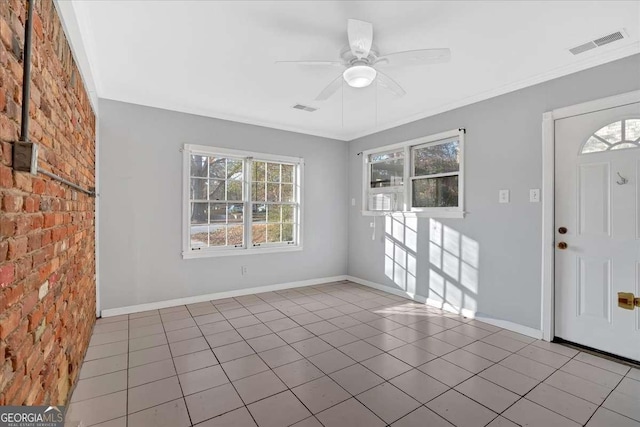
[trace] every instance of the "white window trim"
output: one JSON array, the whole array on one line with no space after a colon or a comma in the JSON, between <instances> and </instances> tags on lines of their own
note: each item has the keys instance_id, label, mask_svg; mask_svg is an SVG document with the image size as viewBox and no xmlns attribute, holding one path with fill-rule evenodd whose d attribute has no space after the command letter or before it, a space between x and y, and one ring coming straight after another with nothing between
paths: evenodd
<instances>
[{"instance_id":1,"label":"white window trim","mask_svg":"<svg viewBox=\"0 0 640 427\"><path fill-rule=\"evenodd\" d=\"M418 217L449 218L461 218L465 217L464 204L464 159L465 129L460 128L428 136L363 151L361 154L363 158L362 165L362 208L361 215L366 216L383 216L396 213L411 213ZM458 179L458 207L429 208L411 208L412 199L413 165L412 148L446 142L451 139L457 139L459 143L460 155ZM369 156L377 154L381 154L392 151L398 151L404 149L404 174L403 178L404 186L404 209L393 211L372 211L368 209L369 181L370 183ZM392 192L394 188L385 188L386 192Z\"/></svg>"},{"instance_id":2,"label":"white window trim","mask_svg":"<svg viewBox=\"0 0 640 427\"><path fill-rule=\"evenodd\" d=\"M271 253L294 252L303 250L303 217L304 202L303 198L304 178L304 159L299 157L284 156L262 153L206 146L190 144L184 144L182 151L183 155L183 193L182 202L183 206L182 231L182 259L189 259L217 257L251 255ZM295 191L298 206L294 232L296 236L296 244L270 244L262 246L253 246L249 241L251 221L245 221L245 227L244 246L236 248L225 247L209 248L196 251L190 250L190 235L189 231L190 223L190 158L192 154L208 156L217 155L222 155L232 158L244 160L270 161L296 164L296 182ZM244 194L250 194L251 177L249 167L244 166ZM245 196L243 215L251 214L251 202Z\"/></svg>"}]
</instances>

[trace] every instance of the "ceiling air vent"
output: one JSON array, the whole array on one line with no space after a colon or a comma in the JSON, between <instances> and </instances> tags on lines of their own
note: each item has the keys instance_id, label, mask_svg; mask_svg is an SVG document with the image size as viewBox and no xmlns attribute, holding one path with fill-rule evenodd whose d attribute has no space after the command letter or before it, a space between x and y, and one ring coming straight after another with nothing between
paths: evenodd
<instances>
[{"instance_id":1,"label":"ceiling air vent","mask_svg":"<svg viewBox=\"0 0 640 427\"><path fill-rule=\"evenodd\" d=\"M616 32L597 39L592 42L598 46L602 46L624 38L624 37L621 31Z\"/></svg>"},{"instance_id":2,"label":"ceiling air vent","mask_svg":"<svg viewBox=\"0 0 640 427\"><path fill-rule=\"evenodd\" d=\"M294 109L301 110L309 112L313 112L317 110L317 108L315 108L308 106L300 104L297 104L292 107Z\"/></svg>"},{"instance_id":3,"label":"ceiling air vent","mask_svg":"<svg viewBox=\"0 0 640 427\"><path fill-rule=\"evenodd\" d=\"M569 49L569 50L573 55L577 55L582 53L608 44L625 38L626 34L623 29L610 34L600 37L596 39L574 47Z\"/></svg>"}]
</instances>

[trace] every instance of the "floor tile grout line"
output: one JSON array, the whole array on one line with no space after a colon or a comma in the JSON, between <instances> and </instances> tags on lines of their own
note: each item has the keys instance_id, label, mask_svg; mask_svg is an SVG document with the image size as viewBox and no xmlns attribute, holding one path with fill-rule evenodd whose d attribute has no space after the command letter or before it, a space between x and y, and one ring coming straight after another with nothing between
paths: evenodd
<instances>
[{"instance_id":1,"label":"floor tile grout line","mask_svg":"<svg viewBox=\"0 0 640 427\"><path fill-rule=\"evenodd\" d=\"M525 342L520 340L516 340L522 342L526 345L525 346L518 350L514 351L507 350L510 354L504 358L496 362L495 361L486 359L492 364L488 367L484 369L486 369L490 368L490 367L500 363L500 362L514 354L517 354L534 362L544 365L553 369L553 372L547 376L544 380L540 381L539 380L534 378L534 380L538 382L537 383L536 388L539 384L543 383L554 373L561 369L561 368L565 364L558 368L553 367L555 366L546 365L546 364L532 358L526 356L526 355L518 353L520 351L536 342L537 341L529 342ZM434 354L435 358L430 361L424 363L428 363L439 358L442 358L448 354L452 352L456 351L460 349L467 351L465 347L474 343L478 341L482 341L483 339L488 337L492 335L498 334L504 330L501 329L497 331L492 331L484 330L491 333L481 338L476 338L478 337L474 336L467 335L458 331L453 331L451 332L458 333L459 333L464 336L473 339L473 341L467 344L460 346L458 346L458 344L453 345L454 349L450 351L437 355ZM472 319L453 319L456 321L460 323L459 324L454 326L444 327L441 321L441 324L435 323L431 323L437 326L445 328L440 332L438 333L442 333L449 330L454 329L465 324L468 324ZM418 310L418 308L416 307L412 307L407 310L401 311L401 313L385 313L382 315L377 314L381 317L379 318L387 318L393 315L394 314L402 314L414 312ZM386 308L391 308L387 306L393 303L385 303L385 304L378 306L368 308L364 309L360 306L361 309L356 312L368 311L366 312L371 312L374 310L378 309L378 310ZM423 351L427 351L428 353L428 349L413 345L415 344L413 343L419 340L406 341L405 339L400 338L400 340L404 342L402 346L411 345ZM389 356L396 358L405 363L402 359L400 359L392 354L388 353L399 347L393 347L395 348L390 348L386 350L384 350L379 348L377 349L382 351L381 355L382 354L389 354ZM275 307L265 300L262 300L264 303L269 305L272 307L276 310L277 310L287 318L294 320L290 317L292 316L296 316L296 314L290 315L285 314L276 307ZM312 304L308 302L304 303L299 303L290 298L285 297L285 299L278 300L281 301L290 301L294 304L301 307L303 305L308 304ZM420 320L421 321L410 323L400 323L401 327L395 329L398 329L403 327L407 328L407 327L412 329L411 326L415 324L423 321L423 320ZM335 349L343 353L341 349L339 348L343 346L351 343L344 344L341 346L335 346L330 343L326 343L331 347L331 349L326 351L330 351L334 349ZM360 361L354 361L354 365L349 366L353 366L357 364L363 366L365 369L369 369L365 367L367 366L362 365L362 361L363 362L377 356L371 356L370 358L364 359ZM324 342L327 342L322 339L322 335L323 335L327 334L318 334L309 331L314 337L318 338ZM418 340L432 337L437 340L439 339L433 336L439 334L437 333L434 334L425 334L425 338L424 336ZM281 346L275 347L273 348L279 348L284 346L288 346L291 347L291 344L295 344L295 342L299 342L300 340L298 341L287 342ZM313 295L309 296L314 299L313 296L325 294L334 297L333 295L330 295L330 292L321 292L319 293L314 293ZM344 331L348 333L346 329L352 326L338 326L338 330L335 331ZM545 351L549 351L559 355L564 356L563 354L555 352L552 350L546 349L542 347L536 346L537 347ZM382 383L377 385L381 385L385 383L389 383L390 385L394 385L390 382L394 377L393 378L385 379ZM445 393L450 390L455 390L455 389L459 384L456 385L450 388L447 384L447 389L444 393ZM308 357L312 357L316 355L310 355L307 357L303 356L303 359L308 361L309 363L314 364L308 358ZM127 369L129 366L129 362L128 360L130 356L131 351L127 351ZM318 322L325 321L329 321L333 318L326 318L322 317ZM352 312L348 313L343 313L343 315L348 316L353 318L352 314L357 313L355 312ZM370 322L363 322L358 319L354 318L358 323L359 324L367 324ZM308 313L311 313L316 314L313 312L319 311L324 309L316 309L314 310L308 310ZM420 365L416 366L409 364L411 370L412 369L418 369ZM380 334L386 334L391 331L386 331L378 329L379 332L380 330ZM366 338L355 337L359 339L358 340L353 342L361 341L365 342ZM342 304L340 305L345 305L349 304L352 305L354 304L346 300L342 300L346 304ZM175 359L172 352L171 351L170 344L173 344L171 343L167 343L168 347L169 345L170 352L172 355L172 360ZM191 319L195 319L194 318L193 314L189 311L187 306L187 310L189 314ZM305 329L306 329L305 326L311 324L309 323L305 323L304 325L300 324L298 325L301 327ZM351 396L350 398L355 398L357 399L356 395L350 394L352 393L347 392L347 394ZM525 396L520 396L520 397L516 402L526 397L526 396L531 390L524 395ZM245 306L242 302L235 300L246 309L249 305ZM326 376L330 378L331 378L331 374L327 374L323 372L323 377ZM484 358L483 356L470 352L472 354L477 357ZM238 328L237 328L231 324L233 330L237 332ZM620 382L625 378L624 374L616 386L620 384ZM202 337L206 337L202 331L203 330L199 330L202 335L199 336ZM256 352L255 354L262 360L263 360L260 354ZM469 378L472 378L482 372L481 370L480 372L476 373L471 377ZM162 315L161 317L161 322L163 325L163 331L164 329L164 320L162 320ZM567 363L574 358L578 353L575 355L565 363L566 364ZM461 369L465 369L464 367L460 366L459 366L454 363L457 367ZM278 336L278 332L282 332L283 331L279 331L277 332L274 331L272 332ZM504 365L500 365L503 367L507 369L512 370ZM250 312L249 316L250 315L254 315L257 313ZM246 342L248 340L243 337L242 337L243 341ZM425 404L422 404L418 407L425 406L426 406L427 401ZM234 383L233 382L231 382L227 375L227 378L232 385ZM233 319L231 318L225 318L228 321ZM375 296L377 297L372 297L369 299L374 299L379 297ZM269 366L269 370L274 371L272 370L274 369ZM448 318L452 318L454 317L444 316L442 316ZM166 334L167 334L166 329L165 331L165 337L167 337L168 338ZM484 344L488 345L492 345L494 344L486 343ZM291 390L292 389L287 386L287 390ZM366 392L366 389L365 391L361 391L359 394ZM443 341L447 344L451 345L451 344L445 341ZM424 320L425 321L429 322L428 318ZM419 332L422 333L420 330L414 329ZM213 350L209 344L209 349ZM515 371L516 372L520 374L522 374L521 372ZM271 349L267 349L269 350L264 350L266 351L273 350ZM238 317L234 317L237 318L242 317L244 316L240 316ZM265 322L260 321L263 325L264 323ZM478 326L471 325L470 326L476 327ZM200 325L195 325L199 328ZM404 414L403 417L407 415L409 414ZM392 334L387 334L393 336L395 336ZM345 355L349 358L351 356ZM182 392L184 399L184 392ZM427 317L431 317L433 316L424 316ZM252 350L255 351L255 348L254 350L252 346ZM392 321L394 320L390 319L388 320ZM98 359L94 359L96 360L100 360L100 358ZM501 387L501 386L497 384L497 386ZM598 408L603 405L602 404L598 407ZM509 338L513 339L514 338L508 337ZM127 342L127 348L128 346L129 342L128 344ZM320 354L321 354L325 352L321 352ZM175 367L175 362L174 364L174 369ZM496 412L492 410L492 412L494 412L495 413ZM175 319L178 320L182 320L180 319ZM234 360L238 360L236 359L231 359ZM294 362L290 362L290 363L294 363L295 361ZM396 304L398 300L396 300ZM289 307L293 307L295 306L291 306ZM116 332L118 331L114 331L112 332ZM192 353L188 353L186 354L190 354ZM245 407L248 405L244 405ZM219 365L221 366L220 362ZM578 397L579 399L579 396L575 396ZM318 323L314 322L312 323ZM130 350L129 347L128 350ZM344 369L348 367L343 368ZM315 417L315 415L312 416ZM141 365L142 366L145 364ZM226 376L226 371L225 374ZM466 381L469 379L465 380Z\"/></svg>"},{"instance_id":2,"label":"floor tile grout line","mask_svg":"<svg viewBox=\"0 0 640 427\"><path fill-rule=\"evenodd\" d=\"M590 421L593 416L600 408L602 408L607 399L613 394L616 389L620 384L626 377L626 375L624 375L617 383L615 387L610 391L602 402L596 409L591 416L587 422ZM631 418L614 410L604 407L604 409L606 409L615 413L623 416L627 418L632 419Z\"/></svg>"},{"instance_id":3,"label":"floor tile grout line","mask_svg":"<svg viewBox=\"0 0 640 427\"><path fill-rule=\"evenodd\" d=\"M176 376L177 381L180 388L181 395L181 399L183 400L189 421L190 425L193 425L192 417L187 404L186 403L186 398L175 363L175 359L169 343L168 338L167 332L165 328L164 323L162 320L162 316L160 315L161 319L161 323L165 336L166 341L167 339L167 344L169 351ZM167 403L166 401L162 404Z\"/></svg>"}]
</instances>

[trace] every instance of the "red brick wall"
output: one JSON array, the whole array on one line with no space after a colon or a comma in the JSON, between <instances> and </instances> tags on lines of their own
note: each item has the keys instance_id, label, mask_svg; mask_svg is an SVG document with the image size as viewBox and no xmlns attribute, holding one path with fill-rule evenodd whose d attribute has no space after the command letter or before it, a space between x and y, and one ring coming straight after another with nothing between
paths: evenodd
<instances>
[{"instance_id":1,"label":"red brick wall","mask_svg":"<svg viewBox=\"0 0 640 427\"><path fill-rule=\"evenodd\" d=\"M0 0L0 341L0 361L5 360L0 369L0 405L15 404L64 404L77 377L95 320L95 278L94 199L42 175L36 176L11 170L12 142L19 139L22 83L22 54L26 5L25 0ZM36 0L33 39L29 140L40 143L39 162L41 166L83 187L94 186L95 168L95 117L52 0Z\"/></svg>"}]
</instances>

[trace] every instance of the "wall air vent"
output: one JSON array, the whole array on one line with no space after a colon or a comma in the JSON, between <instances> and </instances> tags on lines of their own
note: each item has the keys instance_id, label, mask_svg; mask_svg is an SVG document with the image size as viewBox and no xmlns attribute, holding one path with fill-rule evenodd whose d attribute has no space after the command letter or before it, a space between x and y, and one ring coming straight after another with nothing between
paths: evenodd
<instances>
[{"instance_id":1,"label":"wall air vent","mask_svg":"<svg viewBox=\"0 0 640 427\"><path fill-rule=\"evenodd\" d=\"M621 40L627 37L625 30L620 30L603 36L591 41L582 44L569 49L569 50L573 55L577 55L590 50L603 46L616 41Z\"/></svg>"},{"instance_id":2,"label":"wall air vent","mask_svg":"<svg viewBox=\"0 0 640 427\"><path fill-rule=\"evenodd\" d=\"M315 108L308 106L300 104L297 104L292 107L294 109L301 110L309 112L313 112L317 110L317 108Z\"/></svg>"}]
</instances>

